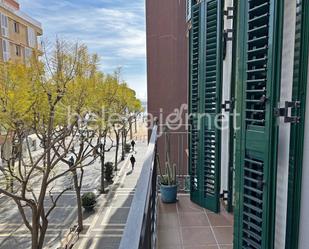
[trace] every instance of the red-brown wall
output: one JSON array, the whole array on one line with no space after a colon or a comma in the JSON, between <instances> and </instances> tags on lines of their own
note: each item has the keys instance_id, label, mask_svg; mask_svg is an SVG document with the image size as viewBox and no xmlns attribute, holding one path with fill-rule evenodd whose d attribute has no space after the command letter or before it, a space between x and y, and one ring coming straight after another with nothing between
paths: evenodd
<instances>
[{"instance_id":1,"label":"red-brown wall","mask_svg":"<svg viewBox=\"0 0 309 249\"><path fill-rule=\"evenodd\" d=\"M185 0L146 0L147 37L147 63L148 97L148 112L155 115L159 113L160 108L163 108L165 116L176 108L179 108L182 103L187 103L188 95L188 41L186 35L187 31L186 16L186 7Z\"/></svg>"},{"instance_id":2,"label":"red-brown wall","mask_svg":"<svg viewBox=\"0 0 309 249\"><path fill-rule=\"evenodd\" d=\"M148 113L158 117L162 108L163 112L163 123L167 115L173 112L176 108L179 109L182 104L188 104L188 45L186 15L186 0L146 0L147 43L147 70L148 92ZM181 168L187 169L187 158L186 154L187 144L186 140L182 149L181 147L181 159L182 163ZM171 154L178 158L179 150L176 140L171 144ZM163 142L159 141L158 149L162 159L164 154L163 152L164 148Z\"/></svg>"},{"instance_id":3,"label":"red-brown wall","mask_svg":"<svg viewBox=\"0 0 309 249\"><path fill-rule=\"evenodd\" d=\"M16 9L19 10L20 8L20 6L18 2L14 0L4 0L4 2Z\"/></svg>"}]
</instances>

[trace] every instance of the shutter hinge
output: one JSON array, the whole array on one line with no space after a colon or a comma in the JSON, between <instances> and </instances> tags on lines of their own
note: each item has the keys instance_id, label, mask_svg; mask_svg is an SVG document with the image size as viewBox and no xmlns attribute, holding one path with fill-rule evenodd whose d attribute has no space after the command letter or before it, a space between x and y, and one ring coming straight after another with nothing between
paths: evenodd
<instances>
[{"instance_id":1,"label":"shutter hinge","mask_svg":"<svg viewBox=\"0 0 309 249\"><path fill-rule=\"evenodd\" d=\"M228 201L229 199L229 191L223 190L224 191L220 194L220 198L224 201Z\"/></svg>"},{"instance_id":2,"label":"shutter hinge","mask_svg":"<svg viewBox=\"0 0 309 249\"><path fill-rule=\"evenodd\" d=\"M293 108L294 109L300 109L301 105L301 102L299 101L286 101L284 107L281 107L275 108L274 113L276 117L284 117L284 122L287 123L300 123L300 117L298 116L289 116L289 115Z\"/></svg>"},{"instance_id":3,"label":"shutter hinge","mask_svg":"<svg viewBox=\"0 0 309 249\"><path fill-rule=\"evenodd\" d=\"M235 99L233 98L230 100L225 101L222 105L222 110L223 108L225 112L233 112L234 108Z\"/></svg>"},{"instance_id":4,"label":"shutter hinge","mask_svg":"<svg viewBox=\"0 0 309 249\"><path fill-rule=\"evenodd\" d=\"M223 36L224 34L224 40L227 41L233 41L233 31L235 30L231 29L225 29L224 32Z\"/></svg>"},{"instance_id":5,"label":"shutter hinge","mask_svg":"<svg viewBox=\"0 0 309 249\"><path fill-rule=\"evenodd\" d=\"M234 7L228 7L226 8L228 9L224 10L224 14L227 18L228 19L233 19Z\"/></svg>"}]
</instances>

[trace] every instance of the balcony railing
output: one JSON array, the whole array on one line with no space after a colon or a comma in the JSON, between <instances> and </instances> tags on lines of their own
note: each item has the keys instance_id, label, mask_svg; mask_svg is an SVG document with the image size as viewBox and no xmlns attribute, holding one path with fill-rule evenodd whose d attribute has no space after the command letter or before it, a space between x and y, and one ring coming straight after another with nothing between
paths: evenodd
<instances>
[{"instance_id":1,"label":"balcony railing","mask_svg":"<svg viewBox=\"0 0 309 249\"><path fill-rule=\"evenodd\" d=\"M158 127L155 126L152 132L142 169L141 174L137 183L135 193L128 217L125 229L120 245L119 249L133 249L156 248L156 225L157 181L156 153L157 137Z\"/></svg>"},{"instance_id":2,"label":"balcony railing","mask_svg":"<svg viewBox=\"0 0 309 249\"><path fill-rule=\"evenodd\" d=\"M167 160L166 155L166 151L169 150L170 154L169 152L171 163L176 165L176 171L178 187L178 192L184 193L188 193L190 188L189 183L190 185L188 170L188 132L185 125L179 126L173 128L172 125L167 125L169 126L163 124L158 126L158 138L157 145L158 149L157 153L159 156L163 171L162 173L164 174L165 163Z\"/></svg>"}]
</instances>

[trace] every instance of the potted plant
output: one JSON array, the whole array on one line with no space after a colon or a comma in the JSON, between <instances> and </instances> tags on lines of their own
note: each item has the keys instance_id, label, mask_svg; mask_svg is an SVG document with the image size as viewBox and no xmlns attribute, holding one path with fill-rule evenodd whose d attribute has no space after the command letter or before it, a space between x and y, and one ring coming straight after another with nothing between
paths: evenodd
<instances>
[{"instance_id":1,"label":"potted plant","mask_svg":"<svg viewBox=\"0 0 309 249\"><path fill-rule=\"evenodd\" d=\"M176 171L176 166L175 164L171 165L170 162L166 162L166 172L165 174L160 176L160 186L161 198L162 202L167 203L175 203L177 200L177 190Z\"/></svg>"},{"instance_id":2,"label":"potted plant","mask_svg":"<svg viewBox=\"0 0 309 249\"><path fill-rule=\"evenodd\" d=\"M93 211L94 208L96 204L96 195L92 192L87 192L82 195L82 205L86 211Z\"/></svg>"},{"instance_id":3,"label":"potted plant","mask_svg":"<svg viewBox=\"0 0 309 249\"><path fill-rule=\"evenodd\" d=\"M113 164L112 162L106 162L105 165L105 177L106 181L110 183L111 181L112 183L114 169Z\"/></svg>"},{"instance_id":4,"label":"potted plant","mask_svg":"<svg viewBox=\"0 0 309 249\"><path fill-rule=\"evenodd\" d=\"M128 143L127 142L124 146L124 149L126 153L130 153L131 149L131 145Z\"/></svg>"}]
</instances>

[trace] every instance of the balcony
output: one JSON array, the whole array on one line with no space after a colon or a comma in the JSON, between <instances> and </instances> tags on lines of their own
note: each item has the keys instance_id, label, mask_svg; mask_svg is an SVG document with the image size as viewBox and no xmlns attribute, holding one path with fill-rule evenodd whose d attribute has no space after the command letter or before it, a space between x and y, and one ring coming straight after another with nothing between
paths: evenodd
<instances>
[{"instance_id":1,"label":"balcony","mask_svg":"<svg viewBox=\"0 0 309 249\"><path fill-rule=\"evenodd\" d=\"M162 137L158 138L158 127L154 127L148 148L140 177L137 184L135 193L128 217L125 229L120 245L119 249L138 249L147 248L170 249L229 249L233 248L233 216L222 209L221 214L216 214L198 206L192 202L186 188L186 174L178 175L181 185L177 203L173 204L165 204L161 202L157 181L158 177L156 160L157 144L161 142ZM178 169L178 173L182 171ZM180 141L183 139L176 139Z\"/></svg>"},{"instance_id":2,"label":"balcony","mask_svg":"<svg viewBox=\"0 0 309 249\"><path fill-rule=\"evenodd\" d=\"M161 249L226 249L232 249L233 237L233 216L224 211L219 214L216 214L200 207L190 201L189 195L179 195L177 204L164 204L158 199L158 248Z\"/></svg>"}]
</instances>

